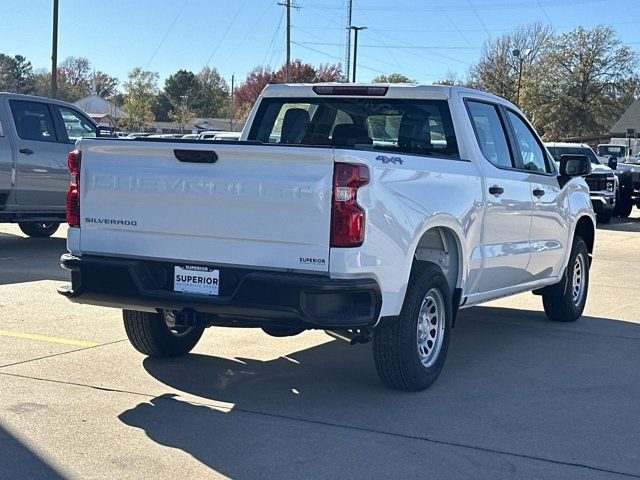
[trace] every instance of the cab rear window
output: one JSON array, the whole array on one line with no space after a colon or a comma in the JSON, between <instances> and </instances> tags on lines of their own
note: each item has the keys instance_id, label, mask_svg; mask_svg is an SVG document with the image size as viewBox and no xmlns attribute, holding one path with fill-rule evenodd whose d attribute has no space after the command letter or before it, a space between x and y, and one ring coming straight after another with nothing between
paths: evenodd
<instances>
[{"instance_id":1,"label":"cab rear window","mask_svg":"<svg viewBox=\"0 0 640 480\"><path fill-rule=\"evenodd\" d=\"M262 100L247 139L264 143L288 145L322 146L372 151L386 151L410 154L459 158L458 147L448 104L446 100L412 100L377 98L310 98L299 99L268 98Z\"/></svg>"}]
</instances>

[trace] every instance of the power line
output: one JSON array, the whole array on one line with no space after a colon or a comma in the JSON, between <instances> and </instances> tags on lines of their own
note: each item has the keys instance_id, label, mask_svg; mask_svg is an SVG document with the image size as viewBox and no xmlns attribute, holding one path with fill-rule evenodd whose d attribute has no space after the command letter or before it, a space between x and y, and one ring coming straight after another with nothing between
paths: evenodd
<instances>
[{"instance_id":1,"label":"power line","mask_svg":"<svg viewBox=\"0 0 640 480\"><path fill-rule=\"evenodd\" d=\"M183 4L175 16L158 45L146 64L143 70L147 70L149 66L162 46L175 25L181 15L187 4L189 0L184 0Z\"/></svg>"},{"instance_id":2,"label":"power line","mask_svg":"<svg viewBox=\"0 0 640 480\"><path fill-rule=\"evenodd\" d=\"M228 24L226 29L211 53L208 58L205 64L207 66L210 64L211 60L226 37L235 21L239 15L243 8L247 0L242 0L240 6L231 20Z\"/></svg>"},{"instance_id":3,"label":"power line","mask_svg":"<svg viewBox=\"0 0 640 480\"><path fill-rule=\"evenodd\" d=\"M314 52L320 54L337 60L341 60L341 58L313 48L306 46L294 41L291 43L299 46L303 48ZM380 74L385 74L386 72L381 71L364 65L360 65L360 67Z\"/></svg>"},{"instance_id":4,"label":"power line","mask_svg":"<svg viewBox=\"0 0 640 480\"><path fill-rule=\"evenodd\" d=\"M365 45L359 44L359 48L369 48L384 49L395 48L399 49L440 50L472 50L474 51L478 49L474 47L456 46L421 46L401 44L402 45ZM324 42L300 42L301 44L310 45L333 46L340 46L340 43Z\"/></svg>"},{"instance_id":5,"label":"power line","mask_svg":"<svg viewBox=\"0 0 640 480\"><path fill-rule=\"evenodd\" d=\"M468 5L470 6L476 17L484 30L488 37L491 37L491 33L489 31L487 27L471 0L467 0Z\"/></svg>"}]
</instances>

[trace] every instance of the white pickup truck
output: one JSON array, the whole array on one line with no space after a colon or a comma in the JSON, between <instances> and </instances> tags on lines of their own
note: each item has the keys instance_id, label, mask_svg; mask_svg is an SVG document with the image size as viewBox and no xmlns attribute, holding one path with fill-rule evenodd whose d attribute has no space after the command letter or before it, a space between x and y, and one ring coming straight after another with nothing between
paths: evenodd
<instances>
[{"instance_id":1,"label":"white pickup truck","mask_svg":"<svg viewBox=\"0 0 640 480\"><path fill-rule=\"evenodd\" d=\"M557 166L524 116L512 103L484 93L459 87L321 84L267 86L253 110L239 142L82 139L68 158L72 176L68 197L68 253L61 258L62 266L71 271L72 283L58 290L73 302L123 308L126 332L133 346L148 356L183 355L193 348L207 326L257 327L274 336L292 335L311 328L342 332L356 343L373 339L373 356L381 380L390 387L416 391L432 385L443 367L458 309L527 290L541 295L549 319L566 322L579 319L585 306L596 222L584 177L592 168L586 155L564 155Z\"/></svg>"}]
</instances>

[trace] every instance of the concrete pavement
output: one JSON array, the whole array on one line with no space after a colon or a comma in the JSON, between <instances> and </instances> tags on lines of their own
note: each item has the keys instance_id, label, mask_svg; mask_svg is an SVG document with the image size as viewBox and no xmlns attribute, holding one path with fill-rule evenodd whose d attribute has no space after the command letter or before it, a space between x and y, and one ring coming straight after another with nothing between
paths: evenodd
<instances>
[{"instance_id":1,"label":"concrete pavement","mask_svg":"<svg viewBox=\"0 0 640 480\"><path fill-rule=\"evenodd\" d=\"M52 239L25 239L15 226L0 225L0 452L0 478L367 478L640 478L639 410L640 386L640 301L637 270L640 265L640 217L599 229L586 316L572 325L547 322L538 297L526 294L463 311L453 335L447 364L438 382L426 392L411 394L384 389L376 377L369 345L349 346L317 331L295 337L276 340L256 330L210 328L192 354L182 359L146 359L126 342L119 311L71 304L54 291L66 278L57 261L64 249L63 230Z\"/></svg>"}]
</instances>

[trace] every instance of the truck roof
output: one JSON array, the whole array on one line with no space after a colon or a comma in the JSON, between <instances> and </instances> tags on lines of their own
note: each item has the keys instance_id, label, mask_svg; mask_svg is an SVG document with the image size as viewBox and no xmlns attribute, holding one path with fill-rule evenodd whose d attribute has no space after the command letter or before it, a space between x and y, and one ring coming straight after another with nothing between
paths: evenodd
<instances>
[{"instance_id":1,"label":"truck roof","mask_svg":"<svg viewBox=\"0 0 640 480\"><path fill-rule=\"evenodd\" d=\"M480 96L486 98L490 98L498 102L517 108L509 102L504 99L482 91L460 86L387 83L342 83L332 82L326 83L276 84L271 84L266 86L261 95L263 97L269 98L274 97L298 97L321 96L314 91L313 87L343 87L353 88L376 87L385 87L389 89L383 98L435 99L448 99L459 93L468 93L474 96ZM346 97L362 97L363 95L343 95Z\"/></svg>"},{"instance_id":2,"label":"truck roof","mask_svg":"<svg viewBox=\"0 0 640 480\"><path fill-rule=\"evenodd\" d=\"M6 98L8 99L28 101L39 101L66 106L72 105L71 103L46 97L32 95L13 93L0 91L0 99ZM78 107L73 106L77 109Z\"/></svg>"},{"instance_id":3,"label":"truck roof","mask_svg":"<svg viewBox=\"0 0 640 480\"><path fill-rule=\"evenodd\" d=\"M544 145L548 147L570 148L573 147L587 148L591 148L589 145L585 144L578 143L564 142L544 142Z\"/></svg>"}]
</instances>

